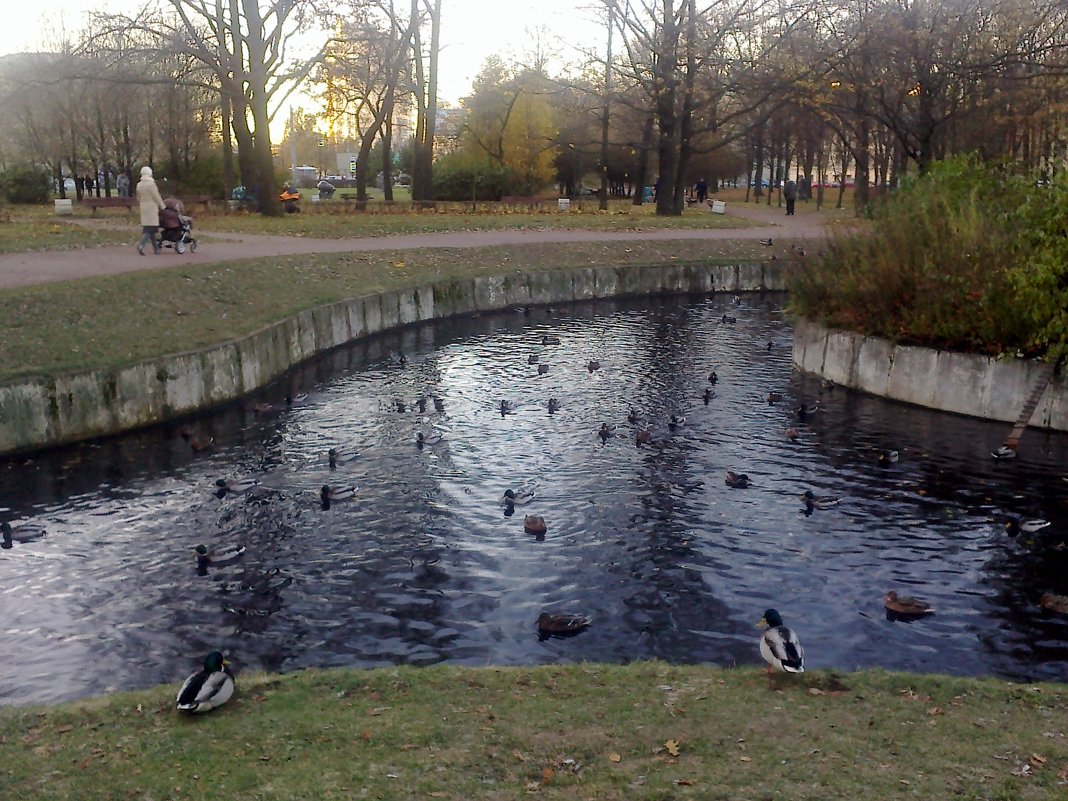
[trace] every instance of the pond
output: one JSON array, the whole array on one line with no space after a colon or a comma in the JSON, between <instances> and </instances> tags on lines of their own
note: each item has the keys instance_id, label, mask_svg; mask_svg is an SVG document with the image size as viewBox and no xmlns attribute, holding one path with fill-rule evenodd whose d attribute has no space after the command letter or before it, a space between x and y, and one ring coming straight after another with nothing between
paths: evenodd
<instances>
[{"instance_id":1,"label":"pond","mask_svg":"<svg viewBox=\"0 0 1068 801\"><path fill-rule=\"evenodd\" d=\"M833 388L791 370L791 329L780 294L658 298L534 308L408 327L336 350L249 399L187 422L185 433L212 443L196 453L177 424L0 464L0 518L13 524L13 541L0 552L0 704L42 703L179 680L213 648L228 649L238 670L288 671L310 666L493 665L656 659L728 666L760 663L755 622L773 606L801 636L809 668L882 668L1038 680L1068 678L1068 623L1036 605L1042 592L1068 593L1066 435L1030 431L1013 463L989 457L1009 427L915 409ZM889 590L921 597L936 607L935 615L910 623L887 621L881 598ZM592 626L574 637L540 639L534 622L542 611L589 614ZM1008 518L1049 520L1040 532L1010 537L1003 524ZM499 504L507 488L534 490L533 502L512 510ZM805 515L801 496L807 489L842 502ZM357 487L356 497L322 506L322 485ZM246 492L216 493L218 478L256 480ZM216 564L197 571L197 544L214 548ZM545 517L545 536L524 533L526 514ZM749 474L747 490L725 486L727 470ZM331 469L326 453L333 446L356 454ZM898 451L897 462L880 467L878 454ZM417 448L418 432L442 441ZM638 445L635 431L649 430L651 442ZM820 407L799 420L801 403Z\"/></svg>"}]
</instances>

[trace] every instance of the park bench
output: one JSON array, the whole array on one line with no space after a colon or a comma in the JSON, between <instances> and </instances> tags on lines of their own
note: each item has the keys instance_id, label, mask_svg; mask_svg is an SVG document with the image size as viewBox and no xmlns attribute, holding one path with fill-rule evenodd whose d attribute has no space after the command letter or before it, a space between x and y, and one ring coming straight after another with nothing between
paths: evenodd
<instances>
[{"instance_id":1,"label":"park bench","mask_svg":"<svg viewBox=\"0 0 1068 801\"><path fill-rule=\"evenodd\" d=\"M542 199L538 197L528 196L502 196L500 201L502 205L520 206L524 206L531 210L543 203Z\"/></svg>"},{"instance_id":2,"label":"park bench","mask_svg":"<svg viewBox=\"0 0 1068 801\"><path fill-rule=\"evenodd\" d=\"M125 208L130 211L138 202L136 198L130 197L113 196L111 197L86 197L80 202L84 206L91 207L93 216L98 216L98 208Z\"/></svg>"},{"instance_id":3,"label":"park bench","mask_svg":"<svg viewBox=\"0 0 1068 801\"><path fill-rule=\"evenodd\" d=\"M217 200L216 198L210 195L193 195L180 198L187 208L193 205L202 205L205 211L210 211L211 207Z\"/></svg>"}]
</instances>

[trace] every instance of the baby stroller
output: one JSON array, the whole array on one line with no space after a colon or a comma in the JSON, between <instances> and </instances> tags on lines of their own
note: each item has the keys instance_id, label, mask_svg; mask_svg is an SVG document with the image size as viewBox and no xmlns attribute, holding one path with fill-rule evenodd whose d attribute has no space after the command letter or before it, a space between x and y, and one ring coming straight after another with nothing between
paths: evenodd
<instances>
[{"instance_id":1,"label":"baby stroller","mask_svg":"<svg viewBox=\"0 0 1068 801\"><path fill-rule=\"evenodd\" d=\"M161 229L160 240L160 245L174 248L178 254L184 253L187 243L191 252L195 252L197 245L197 240L191 235L192 223L192 218L184 214L184 206L178 198L165 198L164 203L165 208L160 211L159 217Z\"/></svg>"}]
</instances>

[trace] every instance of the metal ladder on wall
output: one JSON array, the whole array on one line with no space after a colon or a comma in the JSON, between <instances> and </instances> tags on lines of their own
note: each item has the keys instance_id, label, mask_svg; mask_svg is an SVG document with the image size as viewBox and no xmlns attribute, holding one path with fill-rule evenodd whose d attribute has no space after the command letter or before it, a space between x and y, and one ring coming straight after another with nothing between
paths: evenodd
<instances>
[{"instance_id":1,"label":"metal ladder on wall","mask_svg":"<svg viewBox=\"0 0 1068 801\"><path fill-rule=\"evenodd\" d=\"M1058 364L1046 364L1041 366L1036 376L1030 392L1011 432L1004 442L1003 446L994 453L995 458L1013 458L1018 447L1019 442L1056 370ZM1006 452L1012 452L1011 456Z\"/></svg>"}]
</instances>

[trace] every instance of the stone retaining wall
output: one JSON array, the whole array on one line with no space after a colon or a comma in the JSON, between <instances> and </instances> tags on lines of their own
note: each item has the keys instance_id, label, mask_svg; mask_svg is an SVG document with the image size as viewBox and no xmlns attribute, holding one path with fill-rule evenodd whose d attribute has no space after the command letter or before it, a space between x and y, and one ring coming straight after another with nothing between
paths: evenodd
<instances>
[{"instance_id":1,"label":"stone retaining wall","mask_svg":"<svg viewBox=\"0 0 1068 801\"><path fill-rule=\"evenodd\" d=\"M801 320L796 323L794 334L793 361L801 370L819 375L841 385L883 397L943 411L1014 423L1034 383L1040 363L1021 359L1001 359L908 346L896 346L888 341L851 332L829 329L813 322ZM1031 426L1068 431L1068 384L1063 374L1058 374L1048 386L1031 420Z\"/></svg>"},{"instance_id":2,"label":"stone retaining wall","mask_svg":"<svg viewBox=\"0 0 1068 801\"><path fill-rule=\"evenodd\" d=\"M51 378L29 378L0 385L0 454L39 449L144 427L231 401L271 382L302 361L361 337L417 322L529 304L554 303L649 294L784 290L783 265L753 263L734 265L666 265L643 267L604 267L484 276L442 281L432 285L371 295L310 310L246 336L202 351L174 355L120 369L92 371Z\"/></svg>"}]
</instances>

